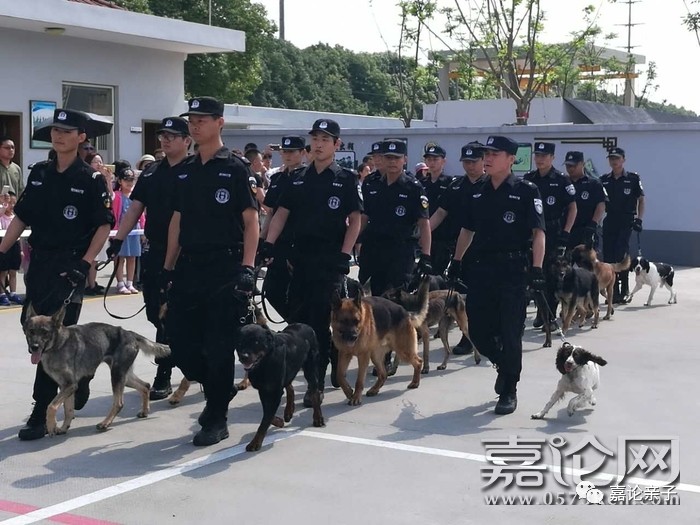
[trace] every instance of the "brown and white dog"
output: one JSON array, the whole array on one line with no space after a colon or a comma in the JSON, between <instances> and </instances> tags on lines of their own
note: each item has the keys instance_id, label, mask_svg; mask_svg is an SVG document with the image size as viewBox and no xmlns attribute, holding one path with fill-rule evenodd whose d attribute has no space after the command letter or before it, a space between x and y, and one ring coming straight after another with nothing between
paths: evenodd
<instances>
[{"instance_id":1,"label":"brown and white dog","mask_svg":"<svg viewBox=\"0 0 700 525\"><path fill-rule=\"evenodd\" d=\"M626 255L622 262L612 264L602 262L598 260L596 251L593 249L587 249L585 245L580 245L573 248L571 255L572 263L593 272L596 275L600 292L607 300L607 312L603 319L606 320L610 319L614 312L612 297L617 272L621 272L629 269L631 260L629 255Z\"/></svg>"}]
</instances>

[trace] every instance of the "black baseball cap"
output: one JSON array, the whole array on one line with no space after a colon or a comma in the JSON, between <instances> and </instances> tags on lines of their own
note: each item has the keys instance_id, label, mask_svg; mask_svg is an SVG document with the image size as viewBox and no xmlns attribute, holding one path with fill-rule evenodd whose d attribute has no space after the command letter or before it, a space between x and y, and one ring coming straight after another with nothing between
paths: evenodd
<instances>
[{"instance_id":1,"label":"black baseball cap","mask_svg":"<svg viewBox=\"0 0 700 525\"><path fill-rule=\"evenodd\" d=\"M435 156L445 158L446 156L446 151L442 147L437 144L433 143L427 143L424 149L424 157Z\"/></svg>"},{"instance_id":2,"label":"black baseball cap","mask_svg":"<svg viewBox=\"0 0 700 525\"><path fill-rule=\"evenodd\" d=\"M486 150L499 151L504 151L511 155L516 155L519 147L517 142L510 138L505 136L488 136L486 143L482 148Z\"/></svg>"},{"instance_id":3,"label":"black baseball cap","mask_svg":"<svg viewBox=\"0 0 700 525\"><path fill-rule=\"evenodd\" d=\"M223 116L224 112L224 103L215 98L206 96L204 97L199 97L193 98L188 101L188 111L180 115L180 117L195 115L202 115Z\"/></svg>"},{"instance_id":4,"label":"black baseball cap","mask_svg":"<svg viewBox=\"0 0 700 525\"><path fill-rule=\"evenodd\" d=\"M554 155L555 151L555 144L547 142L535 142L534 149L534 154L549 154Z\"/></svg>"},{"instance_id":5,"label":"black baseball cap","mask_svg":"<svg viewBox=\"0 0 700 525\"><path fill-rule=\"evenodd\" d=\"M136 179L134 171L129 166L125 166L117 171L116 175L117 179L124 180L132 180Z\"/></svg>"},{"instance_id":6,"label":"black baseball cap","mask_svg":"<svg viewBox=\"0 0 700 525\"><path fill-rule=\"evenodd\" d=\"M87 131L91 117L85 113L81 111L66 109L55 109L52 121L34 130L32 138L35 140L39 140L47 142L51 142L51 128L58 128L68 130L77 130L82 133Z\"/></svg>"},{"instance_id":7,"label":"black baseball cap","mask_svg":"<svg viewBox=\"0 0 700 525\"><path fill-rule=\"evenodd\" d=\"M615 147L615 148L610 149L608 154L607 156L608 158L613 157L620 157L625 158L625 150L619 147Z\"/></svg>"},{"instance_id":8,"label":"black baseball cap","mask_svg":"<svg viewBox=\"0 0 700 525\"><path fill-rule=\"evenodd\" d=\"M583 152L579 151L570 151L566 153L565 162L566 165L575 165L579 163L584 161L584 156Z\"/></svg>"},{"instance_id":9,"label":"black baseball cap","mask_svg":"<svg viewBox=\"0 0 700 525\"><path fill-rule=\"evenodd\" d=\"M461 152L460 161L471 160L476 160L480 159L484 157L484 152L483 145L477 142L467 144L461 148Z\"/></svg>"},{"instance_id":10,"label":"black baseball cap","mask_svg":"<svg viewBox=\"0 0 700 525\"><path fill-rule=\"evenodd\" d=\"M169 117L163 119L160 127L156 133L167 132L184 135L189 135L188 122L184 119L180 117L175 116Z\"/></svg>"},{"instance_id":11,"label":"black baseball cap","mask_svg":"<svg viewBox=\"0 0 700 525\"><path fill-rule=\"evenodd\" d=\"M313 123L312 128L309 134L312 134L316 132L321 132L329 135L337 139L340 135L340 128L339 124L335 121L330 119L318 119Z\"/></svg>"},{"instance_id":12,"label":"black baseball cap","mask_svg":"<svg viewBox=\"0 0 700 525\"><path fill-rule=\"evenodd\" d=\"M301 150L305 149L305 138L298 136L283 136L281 143L281 150Z\"/></svg>"},{"instance_id":13,"label":"black baseball cap","mask_svg":"<svg viewBox=\"0 0 700 525\"><path fill-rule=\"evenodd\" d=\"M376 142L371 145L370 151L368 154L368 155L372 155L379 154L380 146L381 142Z\"/></svg>"},{"instance_id":14,"label":"black baseball cap","mask_svg":"<svg viewBox=\"0 0 700 525\"><path fill-rule=\"evenodd\" d=\"M391 139L380 142L379 154L386 156L393 156L402 157L407 154L407 146L404 141Z\"/></svg>"}]
</instances>

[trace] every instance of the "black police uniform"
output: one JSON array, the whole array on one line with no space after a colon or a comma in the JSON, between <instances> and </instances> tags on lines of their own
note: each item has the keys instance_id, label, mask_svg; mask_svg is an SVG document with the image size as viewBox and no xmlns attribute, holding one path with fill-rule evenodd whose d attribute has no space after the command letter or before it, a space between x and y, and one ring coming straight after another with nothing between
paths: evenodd
<instances>
[{"instance_id":1,"label":"black police uniform","mask_svg":"<svg viewBox=\"0 0 700 525\"><path fill-rule=\"evenodd\" d=\"M431 232L431 260L434 274L439 275L443 273L447 267L453 255L456 239L448 224L444 222ZM442 174L435 180L428 174L421 182L424 188L429 204L429 214L431 215L438 209L440 197L448 190L448 188L456 178Z\"/></svg>"},{"instance_id":2,"label":"black police uniform","mask_svg":"<svg viewBox=\"0 0 700 525\"><path fill-rule=\"evenodd\" d=\"M533 229L544 229L543 205L537 187L528 181L518 179L511 173L496 190L488 176L472 190L470 205L464 210L462 227L480 236L480 249L474 260L470 262L469 290L466 303L470 326L470 337L479 351L498 367L500 373L512 381L513 388L519 379L522 366L522 329L526 314L526 294L528 263L528 255Z\"/></svg>"},{"instance_id":3,"label":"black police uniform","mask_svg":"<svg viewBox=\"0 0 700 525\"><path fill-rule=\"evenodd\" d=\"M323 389L328 362L331 362L334 370L337 363L337 351L332 348L330 330L331 302L333 294L339 290L345 277L338 268L342 264L347 264L347 260L340 260L342 247L346 232L346 218L353 212L362 211L362 203L357 188L358 180L355 174L333 162L321 174L317 173L314 163L296 172L293 180L279 200L279 206L289 211L286 227L290 227L294 235L294 245L290 258L293 270L289 291L289 321L309 324L314 330L318 338L320 354L319 370L320 388Z\"/></svg>"},{"instance_id":4,"label":"black police uniform","mask_svg":"<svg viewBox=\"0 0 700 525\"><path fill-rule=\"evenodd\" d=\"M179 242L181 252L176 264L172 287L169 294L166 328L174 361L188 379L201 382L207 402L200 422L205 430L225 423L229 403L235 394L233 353L236 347L241 327L246 319L248 300L234 292L235 281L242 269L244 230L242 213L249 208L257 209L255 180L245 160L232 154L223 146L204 166L199 155L186 159L175 172L176 184L174 210L180 212L180 229Z\"/></svg>"},{"instance_id":5,"label":"black police uniform","mask_svg":"<svg viewBox=\"0 0 700 525\"><path fill-rule=\"evenodd\" d=\"M156 341L164 344L168 343L163 322L160 318L161 299L160 288L160 275L164 264L168 238L168 231L173 212L176 178L180 165L188 159L175 166L171 166L166 158L149 165L140 175L131 195L132 200L141 202L147 209L144 233L149 242L141 257L141 271L142 287L147 319L156 327ZM154 387L161 382L169 383L174 362L172 356L155 359L158 366Z\"/></svg>"},{"instance_id":6,"label":"black police uniform","mask_svg":"<svg viewBox=\"0 0 700 525\"><path fill-rule=\"evenodd\" d=\"M97 229L105 224L114 225L111 200L104 177L76 156L75 161L62 173L58 173L56 160L36 163L29 175L26 187L14 209L16 216L32 229L28 241L32 249L31 261L26 274L26 298L20 320L23 324L30 304L39 315L51 315L61 308L74 287L61 274L75 267L85 254ZM35 406L28 422L28 427L43 425L46 419L46 409L57 393L58 385L46 374L40 361L36 373L33 391ZM68 304L63 322L64 326L77 325L81 308L85 285L84 281L75 288Z\"/></svg>"},{"instance_id":7,"label":"black police uniform","mask_svg":"<svg viewBox=\"0 0 700 525\"><path fill-rule=\"evenodd\" d=\"M263 287L264 297L284 319L288 319L289 313L289 300L288 296L291 279L291 273L288 265L289 257L292 247L293 236L290 225L286 224L275 243L273 260L268 266ZM272 209L272 214L276 213L282 194L286 191L297 171L303 170L305 168L298 168L291 172L287 169L277 172L271 176L269 186L264 201L264 205Z\"/></svg>"},{"instance_id":8,"label":"black police uniform","mask_svg":"<svg viewBox=\"0 0 700 525\"><path fill-rule=\"evenodd\" d=\"M569 249L581 244L587 244L591 242L590 237L592 233L594 237L593 247L597 238L596 230L597 224L593 220L596 207L602 202L607 202L607 197L606 192L603 186L599 180L584 173L584 175L577 180L572 182L576 191L577 215L569 236L568 247Z\"/></svg>"},{"instance_id":9,"label":"black police uniform","mask_svg":"<svg viewBox=\"0 0 700 525\"><path fill-rule=\"evenodd\" d=\"M368 223L362 234L362 247L359 263L360 267L359 280L364 283L371 278L370 283L372 295L381 295L388 289L402 286L410 282L415 265L414 249L416 240L416 227L419 219L428 219L429 202L421 183L403 172L396 181L389 185L385 176L368 178L363 182L362 191L364 202L364 213L368 218Z\"/></svg>"},{"instance_id":10,"label":"black police uniform","mask_svg":"<svg viewBox=\"0 0 700 525\"><path fill-rule=\"evenodd\" d=\"M537 170L526 173L523 178L537 186L540 193L544 209L544 218L546 230L544 267L548 268L557 253L557 248L560 244L559 236L562 231L568 210L568 206L576 199L575 188L568 176L552 167L546 175L541 176ZM558 303L555 296L555 290L556 284L550 276L546 276L547 282L547 289L545 293L550 312L550 321L554 321ZM543 312L538 312L538 317L543 318Z\"/></svg>"},{"instance_id":11,"label":"black police uniform","mask_svg":"<svg viewBox=\"0 0 700 525\"><path fill-rule=\"evenodd\" d=\"M601 182L608 196L608 201L606 205L606 215L603 225L603 261L611 263L616 263L622 261L625 255L629 253L629 243L633 223L637 210L638 198L645 196L639 174L623 170L621 176L614 178L612 172L601 176ZM629 294L628 271L620 272L615 288L615 298L624 297Z\"/></svg>"}]
</instances>

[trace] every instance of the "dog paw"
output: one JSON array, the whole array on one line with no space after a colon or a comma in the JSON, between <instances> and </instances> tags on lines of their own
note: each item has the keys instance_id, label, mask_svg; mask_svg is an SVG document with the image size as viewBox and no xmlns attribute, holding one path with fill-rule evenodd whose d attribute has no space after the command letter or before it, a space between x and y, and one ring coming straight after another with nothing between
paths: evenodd
<instances>
[{"instance_id":1,"label":"dog paw","mask_svg":"<svg viewBox=\"0 0 700 525\"><path fill-rule=\"evenodd\" d=\"M575 411L575 410L570 408L568 409L567 410L567 415L568 413L569 417L572 417L574 415Z\"/></svg>"},{"instance_id":2,"label":"dog paw","mask_svg":"<svg viewBox=\"0 0 700 525\"><path fill-rule=\"evenodd\" d=\"M478 366L480 364L482 360L481 357L477 357L479 358L475 358L475 362Z\"/></svg>"},{"instance_id":3,"label":"dog paw","mask_svg":"<svg viewBox=\"0 0 700 525\"><path fill-rule=\"evenodd\" d=\"M646 307L651 306L651 303L646 302L645 304L644 302L644 306Z\"/></svg>"},{"instance_id":4,"label":"dog paw","mask_svg":"<svg viewBox=\"0 0 700 525\"><path fill-rule=\"evenodd\" d=\"M148 417L148 412L144 411L141 411L137 413L137 418L144 418Z\"/></svg>"},{"instance_id":5,"label":"dog paw","mask_svg":"<svg viewBox=\"0 0 700 525\"><path fill-rule=\"evenodd\" d=\"M368 397L373 397L378 395L379 391L379 389L370 388L367 392L366 395Z\"/></svg>"},{"instance_id":6,"label":"dog paw","mask_svg":"<svg viewBox=\"0 0 700 525\"><path fill-rule=\"evenodd\" d=\"M548 348L552 346L552 345L551 341L546 341L545 343L544 341L543 348Z\"/></svg>"},{"instance_id":7,"label":"dog paw","mask_svg":"<svg viewBox=\"0 0 700 525\"><path fill-rule=\"evenodd\" d=\"M421 369L421 374L425 374L424 375L429 373L429 368L424 367L424 368ZM438 371L440 368L441 367L438 367Z\"/></svg>"},{"instance_id":8,"label":"dog paw","mask_svg":"<svg viewBox=\"0 0 700 525\"><path fill-rule=\"evenodd\" d=\"M603 320L608 320L612 317L609 315L607 315L603 317Z\"/></svg>"},{"instance_id":9,"label":"dog paw","mask_svg":"<svg viewBox=\"0 0 700 525\"><path fill-rule=\"evenodd\" d=\"M96 425L96 430L100 432L103 432L107 430L108 428L108 426L103 424L104 423L99 423L101 424Z\"/></svg>"},{"instance_id":10,"label":"dog paw","mask_svg":"<svg viewBox=\"0 0 700 525\"><path fill-rule=\"evenodd\" d=\"M396 374L398 367L390 367L387 371L387 377L390 377Z\"/></svg>"},{"instance_id":11,"label":"dog paw","mask_svg":"<svg viewBox=\"0 0 700 525\"><path fill-rule=\"evenodd\" d=\"M531 419L536 420L540 420L544 418L544 414L540 412L540 413L533 414L531 415Z\"/></svg>"},{"instance_id":12,"label":"dog paw","mask_svg":"<svg viewBox=\"0 0 700 525\"><path fill-rule=\"evenodd\" d=\"M313 421L313 426L318 428L323 427L325 427L325 422L323 417L319 417L321 418L314 418Z\"/></svg>"},{"instance_id":13,"label":"dog paw","mask_svg":"<svg viewBox=\"0 0 700 525\"><path fill-rule=\"evenodd\" d=\"M279 428L283 428L284 426L284 421L278 416L276 416L272 419L271 424L271 425L276 427Z\"/></svg>"},{"instance_id":14,"label":"dog paw","mask_svg":"<svg viewBox=\"0 0 700 525\"><path fill-rule=\"evenodd\" d=\"M438 365L437 370L444 370L446 369L446 365Z\"/></svg>"},{"instance_id":15,"label":"dog paw","mask_svg":"<svg viewBox=\"0 0 700 525\"><path fill-rule=\"evenodd\" d=\"M284 417L284 422L290 422L293 416L293 412L288 414L288 413L285 412Z\"/></svg>"},{"instance_id":16,"label":"dog paw","mask_svg":"<svg viewBox=\"0 0 700 525\"><path fill-rule=\"evenodd\" d=\"M593 325L592 324L591 329L598 329L598 325Z\"/></svg>"},{"instance_id":17,"label":"dog paw","mask_svg":"<svg viewBox=\"0 0 700 525\"><path fill-rule=\"evenodd\" d=\"M419 387L419 382L418 382L413 381L408 384L407 389L415 389Z\"/></svg>"},{"instance_id":18,"label":"dog paw","mask_svg":"<svg viewBox=\"0 0 700 525\"><path fill-rule=\"evenodd\" d=\"M348 405L353 406L358 406L362 404L362 399L358 396L352 396L348 401ZM371 395L369 391L367 394L368 396L375 395L377 394L372 394Z\"/></svg>"},{"instance_id":19,"label":"dog paw","mask_svg":"<svg viewBox=\"0 0 700 525\"><path fill-rule=\"evenodd\" d=\"M262 443L262 440L259 440L254 438L246 447L246 451L248 452L252 452L259 451L261 447Z\"/></svg>"}]
</instances>

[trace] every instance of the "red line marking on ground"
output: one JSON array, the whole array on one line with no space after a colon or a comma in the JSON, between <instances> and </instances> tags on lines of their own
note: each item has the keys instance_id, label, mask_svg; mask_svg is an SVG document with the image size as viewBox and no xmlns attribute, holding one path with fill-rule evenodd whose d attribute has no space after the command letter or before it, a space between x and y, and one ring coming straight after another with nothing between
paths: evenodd
<instances>
[{"instance_id":1,"label":"red line marking on ground","mask_svg":"<svg viewBox=\"0 0 700 525\"><path fill-rule=\"evenodd\" d=\"M72 514L64 513L47 519L50 521L67 525L121 525L116 523ZM4 500L0 500L0 511L2 511L14 514L24 515L39 509L40 507Z\"/></svg>"}]
</instances>

